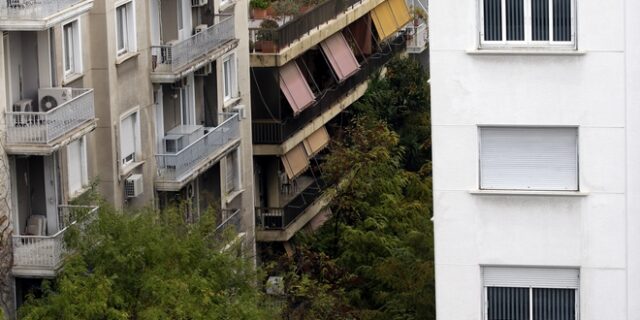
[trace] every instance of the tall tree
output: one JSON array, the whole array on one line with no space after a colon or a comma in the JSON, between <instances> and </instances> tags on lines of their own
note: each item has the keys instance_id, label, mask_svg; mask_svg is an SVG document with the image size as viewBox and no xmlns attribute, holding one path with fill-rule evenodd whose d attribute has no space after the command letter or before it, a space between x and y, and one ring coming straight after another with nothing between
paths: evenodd
<instances>
[{"instance_id":1,"label":"tall tree","mask_svg":"<svg viewBox=\"0 0 640 320\"><path fill-rule=\"evenodd\" d=\"M176 208L161 212L151 209L122 214L103 206L97 220L88 226L86 232L70 232L66 240L75 253L69 257L60 276L55 281L43 284L43 297L36 299L32 295L20 310L22 319L263 319L269 316L268 311L259 305L262 298L260 291L255 285L256 276L250 262L239 256L234 249L226 246L233 237L229 234L225 236L226 242L215 232L216 224L212 214L205 214L197 224L186 224Z\"/></svg>"}]
</instances>

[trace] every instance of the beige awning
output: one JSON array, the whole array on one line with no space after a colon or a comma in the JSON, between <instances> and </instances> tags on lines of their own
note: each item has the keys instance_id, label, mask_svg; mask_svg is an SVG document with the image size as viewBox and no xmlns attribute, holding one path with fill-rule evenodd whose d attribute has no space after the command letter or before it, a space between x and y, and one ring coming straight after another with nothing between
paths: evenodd
<instances>
[{"instance_id":1,"label":"beige awning","mask_svg":"<svg viewBox=\"0 0 640 320\"><path fill-rule=\"evenodd\" d=\"M396 32L410 21L411 17L407 6L405 0L387 0L374 8L371 12L372 19L378 34L379 40L384 40Z\"/></svg>"},{"instance_id":2,"label":"beige awning","mask_svg":"<svg viewBox=\"0 0 640 320\"><path fill-rule=\"evenodd\" d=\"M319 43L337 77L338 81L342 81L357 71L359 67L359 64L357 60L342 33L343 32L338 32L321 43Z\"/></svg>"},{"instance_id":3,"label":"beige awning","mask_svg":"<svg viewBox=\"0 0 640 320\"><path fill-rule=\"evenodd\" d=\"M328 145L330 140L330 137L325 127L324 126L314 132L307 138L303 142L304 148L309 158L311 158Z\"/></svg>"},{"instance_id":4,"label":"beige awning","mask_svg":"<svg viewBox=\"0 0 640 320\"><path fill-rule=\"evenodd\" d=\"M314 102L314 95L309 85L303 75L299 67L295 61L290 61L279 69L280 79L280 87L282 91L294 112L295 116Z\"/></svg>"},{"instance_id":5,"label":"beige awning","mask_svg":"<svg viewBox=\"0 0 640 320\"><path fill-rule=\"evenodd\" d=\"M286 172L289 179L293 179L302 173L308 168L310 164L306 154L305 149L302 144L299 144L280 158L284 166Z\"/></svg>"}]
</instances>

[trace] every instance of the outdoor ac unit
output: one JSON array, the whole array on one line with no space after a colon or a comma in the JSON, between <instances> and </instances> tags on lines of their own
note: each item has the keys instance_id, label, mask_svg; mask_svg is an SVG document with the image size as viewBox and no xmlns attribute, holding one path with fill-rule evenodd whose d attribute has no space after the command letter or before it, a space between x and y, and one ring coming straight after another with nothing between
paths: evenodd
<instances>
[{"instance_id":1,"label":"outdoor ac unit","mask_svg":"<svg viewBox=\"0 0 640 320\"><path fill-rule=\"evenodd\" d=\"M203 6L208 4L208 0L192 0L192 7L198 7Z\"/></svg>"},{"instance_id":2,"label":"outdoor ac unit","mask_svg":"<svg viewBox=\"0 0 640 320\"><path fill-rule=\"evenodd\" d=\"M199 76L205 76L211 74L213 71L213 67L211 63L207 63L201 68L196 71L195 71L194 75Z\"/></svg>"},{"instance_id":3,"label":"outdoor ac unit","mask_svg":"<svg viewBox=\"0 0 640 320\"><path fill-rule=\"evenodd\" d=\"M143 193L143 176L140 174L133 174L125 180L125 193L127 198L133 198L137 197Z\"/></svg>"},{"instance_id":4,"label":"outdoor ac unit","mask_svg":"<svg viewBox=\"0 0 640 320\"><path fill-rule=\"evenodd\" d=\"M201 25L197 25L194 29L194 34L197 34L206 30L209 27L205 24L199 24Z\"/></svg>"},{"instance_id":5,"label":"outdoor ac unit","mask_svg":"<svg viewBox=\"0 0 640 320\"><path fill-rule=\"evenodd\" d=\"M29 112L33 111L32 100L30 99L26 99L24 100L20 100L13 104L13 112Z\"/></svg>"},{"instance_id":6,"label":"outdoor ac unit","mask_svg":"<svg viewBox=\"0 0 640 320\"><path fill-rule=\"evenodd\" d=\"M186 140L185 136L181 135L167 135L169 136L165 136L163 140L166 154L167 153L177 153L184 148Z\"/></svg>"},{"instance_id":7,"label":"outdoor ac unit","mask_svg":"<svg viewBox=\"0 0 640 320\"><path fill-rule=\"evenodd\" d=\"M40 112L46 112L72 99L72 88L46 88L38 90L38 104Z\"/></svg>"}]
</instances>

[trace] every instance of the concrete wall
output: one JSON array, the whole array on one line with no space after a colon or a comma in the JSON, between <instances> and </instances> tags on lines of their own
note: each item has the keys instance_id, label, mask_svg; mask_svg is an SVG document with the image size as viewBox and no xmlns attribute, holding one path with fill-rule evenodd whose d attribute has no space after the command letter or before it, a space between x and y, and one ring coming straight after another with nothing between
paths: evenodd
<instances>
[{"instance_id":1,"label":"concrete wall","mask_svg":"<svg viewBox=\"0 0 640 320\"><path fill-rule=\"evenodd\" d=\"M578 51L567 54L544 52L540 54L477 54L477 0L435 1L430 4L430 34L433 138L437 307L438 319L482 319L482 292L481 265L502 265L579 267L581 279L580 298L580 319L635 319L640 311L637 297L640 293L640 254L637 249L640 219L633 216L640 203L632 196L640 190L640 183L632 178L640 156L630 134L639 130L637 108L639 83L637 56L640 45L636 35L625 37L625 20L630 30L638 21L638 14L624 8L632 1L613 0L602 6L602 2L593 0L577 1L577 22ZM468 192L478 189L478 125L556 125L579 126L579 170L580 190L589 194L583 196L479 195Z\"/></svg>"}]
</instances>

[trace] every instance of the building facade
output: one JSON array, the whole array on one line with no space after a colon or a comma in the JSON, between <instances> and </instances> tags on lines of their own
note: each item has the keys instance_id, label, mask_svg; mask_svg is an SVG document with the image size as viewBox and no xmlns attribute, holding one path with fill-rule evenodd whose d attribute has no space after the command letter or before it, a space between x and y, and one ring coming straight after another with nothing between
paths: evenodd
<instances>
[{"instance_id":1,"label":"building facade","mask_svg":"<svg viewBox=\"0 0 640 320\"><path fill-rule=\"evenodd\" d=\"M640 314L639 241L640 236L638 160L640 150L633 137L638 132L639 74L638 54L640 39L633 31L640 20L637 2L622 0L608 1L606 6L591 0L465 0L461 1L431 1L430 6L430 27L434 184L434 215L436 279L436 302L438 319L544 319L548 320L635 319Z\"/></svg>"}]
</instances>

